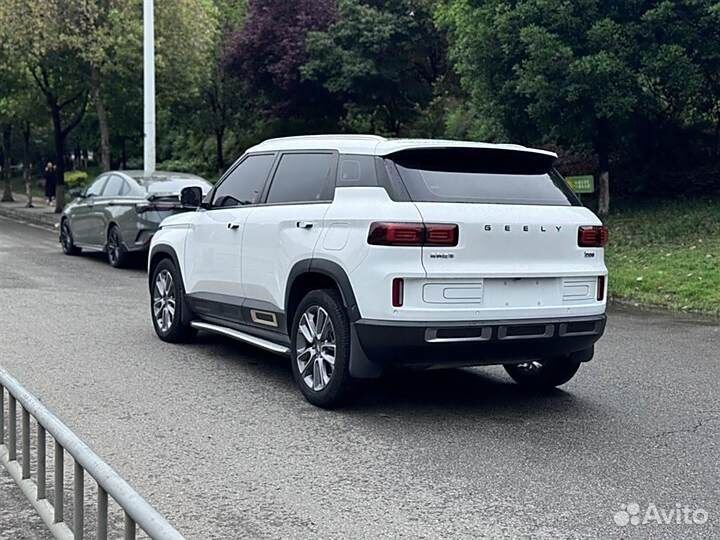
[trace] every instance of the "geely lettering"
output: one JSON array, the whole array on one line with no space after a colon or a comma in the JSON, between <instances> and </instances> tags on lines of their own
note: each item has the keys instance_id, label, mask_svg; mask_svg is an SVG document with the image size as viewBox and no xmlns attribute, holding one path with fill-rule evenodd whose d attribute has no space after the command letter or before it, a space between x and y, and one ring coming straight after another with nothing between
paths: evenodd
<instances>
[{"instance_id":1,"label":"geely lettering","mask_svg":"<svg viewBox=\"0 0 720 540\"><path fill-rule=\"evenodd\" d=\"M305 397L315 405L331 408L347 396L356 379L379 377L388 365L421 368L501 364L518 383L538 387L554 387L571 380L582 363L590 360L605 327L607 272L603 259L608 229L578 201L554 167L556 154L518 146L430 140L391 140L370 136L315 136L269 140L251 149L237 161L204 199L199 187L182 190L183 206L196 206L198 211L167 217L152 240L149 262L152 322L160 339L172 342L186 340L200 330L222 334L291 358L292 372Z\"/></svg>"}]
</instances>

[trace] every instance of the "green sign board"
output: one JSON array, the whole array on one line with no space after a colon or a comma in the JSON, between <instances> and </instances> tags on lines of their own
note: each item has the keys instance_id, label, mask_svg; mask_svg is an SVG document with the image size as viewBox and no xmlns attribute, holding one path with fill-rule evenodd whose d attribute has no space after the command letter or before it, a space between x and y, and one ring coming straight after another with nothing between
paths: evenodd
<instances>
[{"instance_id":1,"label":"green sign board","mask_svg":"<svg viewBox=\"0 0 720 540\"><path fill-rule=\"evenodd\" d=\"M582 194L594 193L595 189L594 176L590 175L586 175L584 176L571 176L566 178L567 181L571 188L575 193Z\"/></svg>"}]
</instances>

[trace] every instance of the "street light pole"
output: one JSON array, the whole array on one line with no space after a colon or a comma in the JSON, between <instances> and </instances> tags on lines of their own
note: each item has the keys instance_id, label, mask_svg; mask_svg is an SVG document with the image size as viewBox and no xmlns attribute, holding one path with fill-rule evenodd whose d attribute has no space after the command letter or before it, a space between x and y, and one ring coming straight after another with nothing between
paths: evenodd
<instances>
[{"instance_id":1,"label":"street light pole","mask_svg":"<svg viewBox=\"0 0 720 540\"><path fill-rule=\"evenodd\" d=\"M156 111L155 98L155 64L154 41L154 0L144 0L143 5L144 35L144 156L144 176L150 176L155 172L156 162L156 153L155 149L156 137L155 115Z\"/></svg>"}]
</instances>

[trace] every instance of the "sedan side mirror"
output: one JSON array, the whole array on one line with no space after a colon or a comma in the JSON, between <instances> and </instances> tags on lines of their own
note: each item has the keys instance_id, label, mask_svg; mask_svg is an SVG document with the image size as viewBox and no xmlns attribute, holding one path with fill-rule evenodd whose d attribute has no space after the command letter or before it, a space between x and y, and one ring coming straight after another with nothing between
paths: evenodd
<instances>
[{"instance_id":1,"label":"sedan side mirror","mask_svg":"<svg viewBox=\"0 0 720 540\"><path fill-rule=\"evenodd\" d=\"M192 186L181 189L180 200L182 207L197 208L201 206L203 197L202 189L197 186Z\"/></svg>"},{"instance_id":2,"label":"sedan side mirror","mask_svg":"<svg viewBox=\"0 0 720 540\"><path fill-rule=\"evenodd\" d=\"M71 197L78 198L85 198L84 189L80 187L74 187L69 190L69 194Z\"/></svg>"}]
</instances>

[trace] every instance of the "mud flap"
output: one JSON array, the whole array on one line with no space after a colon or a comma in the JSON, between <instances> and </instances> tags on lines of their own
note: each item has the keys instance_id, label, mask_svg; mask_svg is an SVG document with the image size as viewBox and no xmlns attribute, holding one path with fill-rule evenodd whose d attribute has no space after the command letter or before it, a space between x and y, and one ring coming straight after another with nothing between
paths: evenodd
<instances>
[{"instance_id":1,"label":"mud flap","mask_svg":"<svg viewBox=\"0 0 720 540\"><path fill-rule=\"evenodd\" d=\"M355 378L368 379L379 378L383 372L382 367L368 358L363 349L359 339L355 325L351 323L350 326L351 339L350 356L350 375Z\"/></svg>"}]
</instances>

